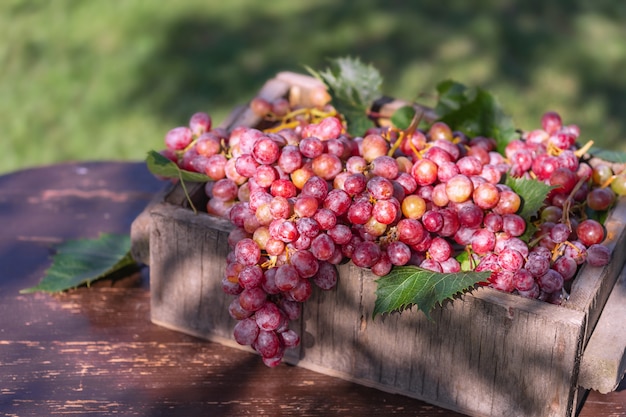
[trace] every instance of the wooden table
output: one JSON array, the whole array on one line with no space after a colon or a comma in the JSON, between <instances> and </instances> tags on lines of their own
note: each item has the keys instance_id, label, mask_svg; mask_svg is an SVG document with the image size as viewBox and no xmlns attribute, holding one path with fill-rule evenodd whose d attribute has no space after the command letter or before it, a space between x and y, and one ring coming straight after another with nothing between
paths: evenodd
<instances>
[{"instance_id":1,"label":"wooden table","mask_svg":"<svg viewBox=\"0 0 626 417\"><path fill-rule=\"evenodd\" d=\"M461 415L413 399L386 393L287 365L266 369L257 356L161 328L151 323L149 313L149 272L146 267L136 275L101 281L90 288L81 288L58 295L20 294L18 290L36 285L50 265L53 245L68 239L97 237L100 232L129 233L131 223L163 184L153 178L141 162L92 162L63 164L21 171L0 177L0 414L8 416L81 415L176 416L358 416L381 415L408 416L457 416ZM609 394L589 393L578 415L582 417L626 416L626 383L622 382L617 391Z\"/></svg>"}]
</instances>

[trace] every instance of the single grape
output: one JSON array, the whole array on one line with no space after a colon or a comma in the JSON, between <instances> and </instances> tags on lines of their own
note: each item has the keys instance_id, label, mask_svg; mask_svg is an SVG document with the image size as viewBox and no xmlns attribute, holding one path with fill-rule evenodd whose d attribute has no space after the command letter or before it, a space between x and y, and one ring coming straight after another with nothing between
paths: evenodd
<instances>
[{"instance_id":1,"label":"single grape","mask_svg":"<svg viewBox=\"0 0 626 417\"><path fill-rule=\"evenodd\" d=\"M236 323L234 327L233 334L234 338L236 342L242 345L252 345L256 340L259 334L260 330L254 318L244 318Z\"/></svg>"},{"instance_id":2,"label":"single grape","mask_svg":"<svg viewBox=\"0 0 626 417\"><path fill-rule=\"evenodd\" d=\"M616 197L615 192L610 188L597 188L590 190L586 197L586 201L589 208L593 210L600 211L604 211L609 209L615 201Z\"/></svg>"},{"instance_id":3,"label":"single grape","mask_svg":"<svg viewBox=\"0 0 626 417\"><path fill-rule=\"evenodd\" d=\"M608 264L610 260L611 254L609 248L603 245L599 244L591 244L587 249L587 261L590 265L595 266L603 266Z\"/></svg>"},{"instance_id":4,"label":"single grape","mask_svg":"<svg viewBox=\"0 0 626 417\"><path fill-rule=\"evenodd\" d=\"M578 224L576 231L578 238L584 245L588 247L594 244L600 243L604 240L605 236L604 228L598 221L591 219L586 219Z\"/></svg>"},{"instance_id":5,"label":"single grape","mask_svg":"<svg viewBox=\"0 0 626 417\"><path fill-rule=\"evenodd\" d=\"M387 254L391 263L391 264L400 266L408 263L411 257L411 251L410 247L406 244L400 241L394 241L389 244L386 249Z\"/></svg>"},{"instance_id":6,"label":"single grape","mask_svg":"<svg viewBox=\"0 0 626 417\"><path fill-rule=\"evenodd\" d=\"M318 273L313 276L312 280L317 286L323 290L329 290L335 287L337 283L338 279L338 274L336 269L334 265L328 262L320 261L319 266Z\"/></svg>"}]
</instances>

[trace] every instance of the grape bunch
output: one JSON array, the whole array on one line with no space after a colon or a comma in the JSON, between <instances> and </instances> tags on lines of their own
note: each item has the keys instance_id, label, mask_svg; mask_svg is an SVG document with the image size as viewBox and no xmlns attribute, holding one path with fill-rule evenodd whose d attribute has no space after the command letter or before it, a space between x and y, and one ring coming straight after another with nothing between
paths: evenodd
<instances>
[{"instance_id":1,"label":"grape bunch","mask_svg":"<svg viewBox=\"0 0 626 417\"><path fill-rule=\"evenodd\" d=\"M588 213L608 211L624 188L620 175L604 164L593 166L583 158L585 149L578 149L579 128L563 124L558 113L546 112L540 126L508 144L503 155L496 151L496 141L488 137L468 137L438 120L427 129L398 130L392 127L373 127L357 138L347 135L343 118L327 104L309 109L293 109L284 98L271 102L256 97L252 109L275 124L267 130L241 126L228 131L211 127L211 118L205 113L195 113L188 126L175 128L166 134L164 154L183 169L205 173L211 179L205 186L208 213L228 218L235 227L228 236L229 248L222 285L224 292L233 296L228 312L237 322L233 331L236 342L255 348L269 367L279 364L286 349L299 345L299 335L289 328L289 322L299 318L302 304L311 296L314 287L330 291L338 281L336 265L349 261L382 277L396 266L410 265L434 272L455 273L462 270L459 254L466 254L471 270L492 272L484 284L505 292L558 304L567 296L567 289L581 264L607 265L611 253L602 243L606 235L602 224ZM519 215L523 198L504 182L505 177L536 180L551 186L541 209L530 220Z\"/></svg>"}]
</instances>

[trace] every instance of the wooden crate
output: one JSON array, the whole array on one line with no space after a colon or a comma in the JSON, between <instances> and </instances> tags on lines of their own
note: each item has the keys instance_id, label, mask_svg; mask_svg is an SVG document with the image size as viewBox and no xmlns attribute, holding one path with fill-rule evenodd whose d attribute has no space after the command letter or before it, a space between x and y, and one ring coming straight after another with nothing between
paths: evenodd
<instances>
[{"instance_id":1,"label":"wooden crate","mask_svg":"<svg viewBox=\"0 0 626 417\"><path fill-rule=\"evenodd\" d=\"M613 251L612 263L603 267L584 266L574 282L569 300L561 307L485 288L478 289L434 311L431 322L417 310L372 319L375 296L375 276L349 263L339 267L340 278L336 290L315 292L304 306L301 319L290 326L302 336L301 346L286 353L285 362L390 392L401 394L474 416L572 416L587 389L594 388L593 358L586 368L588 384L579 379L581 359L624 263L626 200L622 199L605 223L608 233L606 243ZM232 227L228 221L203 213L194 214L187 206L186 199L180 187L167 188L137 219L131 230L134 257L150 265L151 293L151 320L158 325L237 348L251 350L236 343L231 336L236 321L229 316L227 307L233 297L222 293L221 282L228 250L227 237ZM316 82L308 77L284 73L267 83L259 94L268 98L279 96L300 96ZM236 110L227 125L255 125L259 120L246 107ZM203 186L197 183L190 192L199 205L203 204ZM623 363L617 371L617 384L623 373Z\"/></svg>"}]
</instances>

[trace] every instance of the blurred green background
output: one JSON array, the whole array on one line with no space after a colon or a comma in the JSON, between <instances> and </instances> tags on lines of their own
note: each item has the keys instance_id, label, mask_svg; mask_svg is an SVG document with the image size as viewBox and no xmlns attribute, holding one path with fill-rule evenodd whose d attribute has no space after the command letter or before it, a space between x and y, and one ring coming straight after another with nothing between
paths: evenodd
<instances>
[{"instance_id":1,"label":"blurred green background","mask_svg":"<svg viewBox=\"0 0 626 417\"><path fill-rule=\"evenodd\" d=\"M282 69L304 72L304 64L320 70L327 66L327 58L352 55L376 66L384 77L383 91L388 95L431 104L436 83L450 78L472 86L480 86L494 93L521 129L535 128L544 110L561 111L565 122L581 126L583 142L589 139L606 148L626 150L626 2L597 0L523 1L410 1L402 0L322 1L190 0L181 2L52 0L8 1L0 2L0 133L1 137L0 169L2 173L25 167L70 160L143 159L148 150L162 148L165 131L186 123L193 111L208 111L218 124L235 105L247 102L266 80Z\"/></svg>"}]
</instances>

